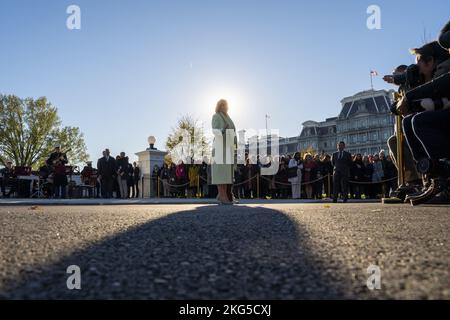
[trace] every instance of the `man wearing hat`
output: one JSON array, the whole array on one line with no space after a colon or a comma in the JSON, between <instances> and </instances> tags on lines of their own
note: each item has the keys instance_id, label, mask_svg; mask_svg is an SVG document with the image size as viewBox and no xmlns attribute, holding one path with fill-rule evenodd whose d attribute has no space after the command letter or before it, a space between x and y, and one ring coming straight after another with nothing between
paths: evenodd
<instances>
[{"instance_id":1,"label":"man wearing hat","mask_svg":"<svg viewBox=\"0 0 450 320\"><path fill-rule=\"evenodd\" d=\"M6 166L0 170L0 175L2 179L1 186L1 188L2 196L6 198L6 197L10 197L11 194L15 192L15 184L10 182L12 182L10 178L13 178L13 169L12 162L10 161L6 161ZM8 193L6 195L6 186L7 186L10 185L11 187Z\"/></svg>"}]
</instances>

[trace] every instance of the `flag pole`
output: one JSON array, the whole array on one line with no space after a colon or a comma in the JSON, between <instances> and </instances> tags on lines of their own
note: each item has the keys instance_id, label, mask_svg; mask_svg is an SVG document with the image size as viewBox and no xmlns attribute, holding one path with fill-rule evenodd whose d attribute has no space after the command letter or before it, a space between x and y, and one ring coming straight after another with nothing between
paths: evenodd
<instances>
[{"instance_id":1,"label":"flag pole","mask_svg":"<svg viewBox=\"0 0 450 320\"><path fill-rule=\"evenodd\" d=\"M370 71L370 75L371 87L372 92L373 90L373 73L374 72Z\"/></svg>"}]
</instances>

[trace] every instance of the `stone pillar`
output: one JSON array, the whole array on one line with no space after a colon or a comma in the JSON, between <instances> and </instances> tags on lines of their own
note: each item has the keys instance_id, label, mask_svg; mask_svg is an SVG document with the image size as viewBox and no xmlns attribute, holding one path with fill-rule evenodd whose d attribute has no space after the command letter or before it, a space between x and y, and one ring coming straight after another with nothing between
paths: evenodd
<instances>
[{"instance_id":1,"label":"stone pillar","mask_svg":"<svg viewBox=\"0 0 450 320\"><path fill-rule=\"evenodd\" d=\"M156 164L160 169L164 163L164 158L169 152L157 150L154 146L155 142L155 138L151 136L148 140L150 147L143 151L135 153L138 157L138 163L141 170L142 179L139 185L143 198L151 198L158 197L154 189L155 185L154 181L151 180L151 175ZM160 190L160 195L162 194L162 190Z\"/></svg>"}]
</instances>

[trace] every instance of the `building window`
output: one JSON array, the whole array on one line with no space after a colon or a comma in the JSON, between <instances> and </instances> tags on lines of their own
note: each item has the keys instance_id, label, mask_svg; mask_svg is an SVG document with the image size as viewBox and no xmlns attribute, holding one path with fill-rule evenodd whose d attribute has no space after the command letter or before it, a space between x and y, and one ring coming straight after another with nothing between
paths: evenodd
<instances>
[{"instance_id":1,"label":"building window","mask_svg":"<svg viewBox=\"0 0 450 320\"><path fill-rule=\"evenodd\" d=\"M376 132L372 132L370 135L370 141L374 141L378 140L378 132L374 131Z\"/></svg>"}]
</instances>

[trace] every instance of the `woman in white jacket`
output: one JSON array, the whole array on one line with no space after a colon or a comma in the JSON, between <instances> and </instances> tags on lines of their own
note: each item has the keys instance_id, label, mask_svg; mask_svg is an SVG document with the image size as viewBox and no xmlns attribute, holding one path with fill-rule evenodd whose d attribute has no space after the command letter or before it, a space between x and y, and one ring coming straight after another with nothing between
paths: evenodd
<instances>
[{"instance_id":1,"label":"woman in white jacket","mask_svg":"<svg viewBox=\"0 0 450 320\"><path fill-rule=\"evenodd\" d=\"M299 152L296 152L293 158L289 161L288 168L288 172L296 170L294 168L298 169L296 171L297 175L293 176L289 175L290 178L287 180L291 183L292 193L292 199L300 199L301 197L301 184L302 174L303 164L301 161L301 157Z\"/></svg>"}]
</instances>

